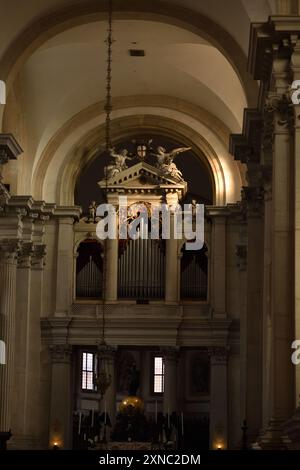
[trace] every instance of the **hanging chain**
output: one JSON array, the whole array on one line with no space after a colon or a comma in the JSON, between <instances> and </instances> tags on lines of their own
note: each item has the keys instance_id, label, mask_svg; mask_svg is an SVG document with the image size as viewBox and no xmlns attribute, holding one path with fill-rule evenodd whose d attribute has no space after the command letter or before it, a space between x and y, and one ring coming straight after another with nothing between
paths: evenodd
<instances>
[{"instance_id":1,"label":"hanging chain","mask_svg":"<svg viewBox=\"0 0 300 470\"><path fill-rule=\"evenodd\" d=\"M108 0L108 27L106 43L107 45L107 61L106 84L106 101L105 105L106 117L106 150L109 151L111 144L111 120L112 104L111 89L112 73L111 75L112 69L112 46L113 42L112 33L112 0Z\"/></svg>"},{"instance_id":2,"label":"hanging chain","mask_svg":"<svg viewBox=\"0 0 300 470\"><path fill-rule=\"evenodd\" d=\"M112 101L111 92L112 70L112 46L113 42L112 33L112 0L108 0L108 26L106 42L107 46L107 58L106 81L106 102L104 107L106 114L106 125L105 129L106 147L106 153L108 154L111 147L111 123ZM102 342L105 343L105 312L106 300L107 278L107 239L105 239L103 245L103 264L102 268L103 276L102 284L103 282L102 303ZM107 196L108 182L108 176L106 171L105 179L106 183L105 188L105 192Z\"/></svg>"}]
</instances>

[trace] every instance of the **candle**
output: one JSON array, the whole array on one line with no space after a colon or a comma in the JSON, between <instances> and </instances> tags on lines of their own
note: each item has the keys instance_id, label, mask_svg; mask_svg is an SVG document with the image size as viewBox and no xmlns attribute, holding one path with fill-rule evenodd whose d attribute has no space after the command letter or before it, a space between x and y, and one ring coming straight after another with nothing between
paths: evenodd
<instances>
[{"instance_id":1,"label":"candle","mask_svg":"<svg viewBox=\"0 0 300 470\"><path fill-rule=\"evenodd\" d=\"M170 429L170 411L168 406L168 426Z\"/></svg>"},{"instance_id":2,"label":"candle","mask_svg":"<svg viewBox=\"0 0 300 470\"><path fill-rule=\"evenodd\" d=\"M91 425L92 429L94 425L94 409L92 409L92 414Z\"/></svg>"},{"instance_id":3,"label":"candle","mask_svg":"<svg viewBox=\"0 0 300 470\"><path fill-rule=\"evenodd\" d=\"M80 436L81 428L81 412L79 412L79 422L78 433Z\"/></svg>"},{"instance_id":4,"label":"candle","mask_svg":"<svg viewBox=\"0 0 300 470\"><path fill-rule=\"evenodd\" d=\"M183 412L181 412L181 433L183 437L184 434L184 425L183 416Z\"/></svg>"},{"instance_id":5,"label":"candle","mask_svg":"<svg viewBox=\"0 0 300 470\"><path fill-rule=\"evenodd\" d=\"M155 417L156 423L157 425L158 414L157 403L157 399L155 402Z\"/></svg>"},{"instance_id":6,"label":"candle","mask_svg":"<svg viewBox=\"0 0 300 470\"><path fill-rule=\"evenodd\" d=\"M104 413L105 415L104 420L105 418L104 424L106 425L107 424L106 419L106 413L107 415L106 406L106 401L105 399L104 406Z\"/></svg>"}]
</instances>

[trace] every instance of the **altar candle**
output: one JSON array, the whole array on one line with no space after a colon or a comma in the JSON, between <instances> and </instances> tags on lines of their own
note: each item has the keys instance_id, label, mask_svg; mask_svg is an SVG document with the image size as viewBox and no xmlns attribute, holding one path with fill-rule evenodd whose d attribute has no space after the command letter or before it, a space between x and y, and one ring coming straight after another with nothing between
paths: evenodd
<instances>
[{"instance_id":1,"label":"altar candle","mask_svg":"<svg viewBox=\"0 0 300 470\"><path fill-rule=\"evenodd\" d=\"M94 409L92 409L92 414L91 425L92 429L94 425Z\"/></svg>"},{"instance_id":2,"label":"altar candle","mask_svg":"<svg viewBox=\"0 0 300 470\"><path fill-rule=\"evenodd\" d=\"M155 417L156 423L157 425L158 414L157 403L157 399L155 402Z\"/></svg>"},{"instance_id":3,"label":"altar candle","mask_svg":"<svg viewBox=\"0 0 300 470\"><path fill-rule=\"evenodd\" d=\"M104 423L106 426L107 421L106 423L106 413L107 415L106 406L106 401L105 399L104 406L104 410L105 418L104 416L105 420Z\"/></svg>"},{"instance_id":4,"label":"altar candle","mask_svg":"<svg viewBox=\"0 0 300 470\"><path fill-rule=\"evenodd\" d=\"M79 422L78 433L80 436L81 428L81 412L79 412Z\"/></svg>"},{"instance_id":5,"label":"altar candle","mask_svg":"<svg viewBox=\"0 0 300 470\"><path fill-rule=\"evenodd\" d=\"M181 433L183 437L184 434L184 425L183 416L183 412L181 412Z\"/></svg>"}]
</instances>

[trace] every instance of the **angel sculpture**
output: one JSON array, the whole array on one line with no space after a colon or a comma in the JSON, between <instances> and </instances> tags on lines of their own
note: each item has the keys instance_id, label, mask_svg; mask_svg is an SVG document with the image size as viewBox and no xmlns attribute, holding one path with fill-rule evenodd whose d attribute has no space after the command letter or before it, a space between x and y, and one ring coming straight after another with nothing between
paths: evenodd
<instances>
[{"instance_id":1,"label":"angel sculpture","mask_svg":"<svg viewBox=\"0 0 300 470\"><path fill-rule=\"evenodd\" d=\"M126 160L132 160L133 158L128 156L128 150L126 149L121 150L120 153L116 153L114 147L109 150L110 154L110 156L114 158L115 162L109 165L108 165L104 168L104 172L106 177L110 178L114 176L124 170L128 168L127 163L126 165Z\"/></svg>"},{"instance_id":2,"label":"angel sculpture","mask_svg":"<svg viewBox=\"0 0 300 470\"><path fill-rule=\"evenodd\" d=\"M181 172L173 161L176 156L180 153L187 151L191 149L191 147L182 147L174 149L168 153L165 148L161 146L157 146L157 153L151 153L156 157L157 161L157 166L164 174L175 178L183 181L183 176Z\"/></svg>"}]
</instances>

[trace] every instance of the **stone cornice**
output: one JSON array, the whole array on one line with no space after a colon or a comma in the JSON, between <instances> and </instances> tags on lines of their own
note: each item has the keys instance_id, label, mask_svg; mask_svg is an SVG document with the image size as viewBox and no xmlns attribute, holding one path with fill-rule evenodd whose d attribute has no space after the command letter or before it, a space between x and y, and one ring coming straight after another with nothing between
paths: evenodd
<instances>
[{"instance_id":1,"label":"stone cornice","mask_svg":"<svg viewBox=\"0 0 300 470\"><path fill-rule=\"evenodd\" d=\"M22 149L12 134L0 134L0 165L6 163L10 160L12 160L17 159L17 158L23 151Z\"/></svg>"},{"instance_id":2,"label":"stone cornice","mask_svg":"<svg viewBox=\"0 0 300 470\"><path fill-rule=\"evenodd\" d=\"M56 218L72 218L77 221L79 221L82 210L80 206L58 206L53 209L53 216Z\"/></svg>"},{"instance_id":3,"label":"stone cornice","mask_svg":"<svg viewBox=\"0 0 300 470\"><path fill-rule=\"evenodd\" d=\"M256 163L259 159L261 148L262 115L257 108L247 108L244 110L243 129L241 134L230 134L229 151L235 158L243 163L247 163L251 161Z\"/></svg>"},{"instance_id":4,"label":"stone cornice","mask_svg":"<svg viewBox=\"0 0 300 470\"><path fill-rule=\"evenodd\" d=\"M162 306L154 312L142 313L136 310L129 315L128 310L118 307L118 313L107 315L106 324L106 342L112 346L121 345L131 345L176 346L180 345L191 346L203 346L224 344L228 339L232 322L231 320L221 320L199 317L199 313L192 316L186 314L182 322L181 309L180 305L175 307ZM73 345L98 344L101 334L101 320L91 316L73 317L50 317L41 319L42 338L45 344L64 342L68 337L68 342Z\"/></svg>"}]
</instances>

